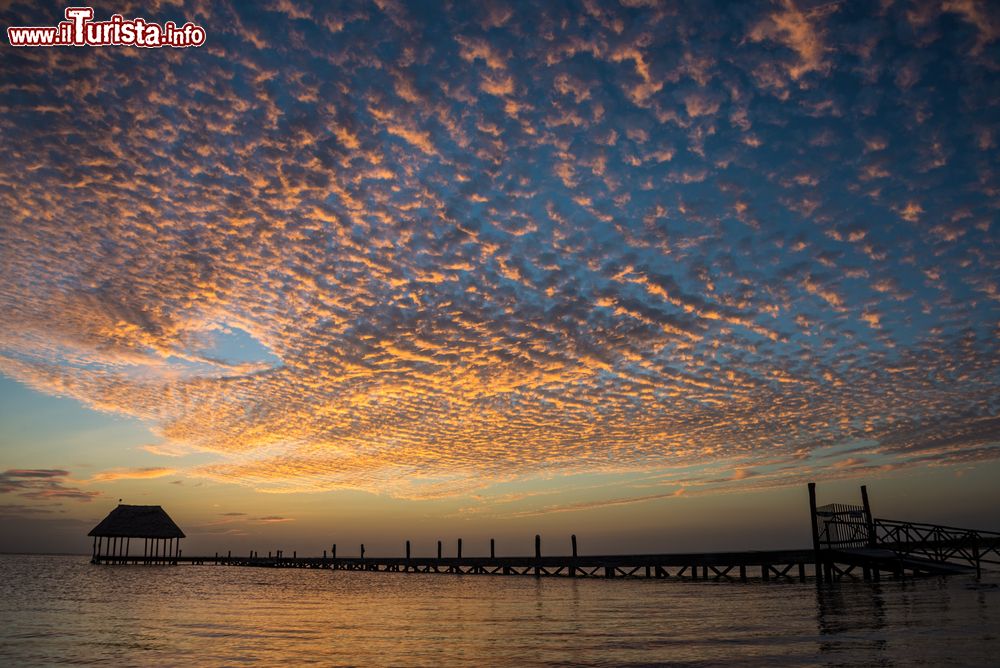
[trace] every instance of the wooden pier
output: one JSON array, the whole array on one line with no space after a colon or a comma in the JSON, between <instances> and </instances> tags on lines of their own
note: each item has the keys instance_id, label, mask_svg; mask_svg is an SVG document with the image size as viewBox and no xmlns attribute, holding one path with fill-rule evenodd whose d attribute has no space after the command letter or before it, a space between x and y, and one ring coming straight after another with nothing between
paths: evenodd
<instances>
[{"instance_id":1,"label":"wooden pier","mask_svg":"<svg viewBox=\"0 0 1000 668\"><path fill-rule=\"evenodd\" d=\"M563 556L543 556L540 536L535 537L535 555L520 557L495 557L495 542L490 540L490 556L463 556L461 538L456 543L456 557L443 557L441 540L435 557L412 557L409 541L405 541L405 556L369 557L361 544L357 556L337 556L337 545L319 557L299 557L294 551L290 557L280 550L262 556L254 551L237 556L232 553L187 557L178 552L168 556L94 555L94 564L208 564L245 567L296 568L405 573L588 578L680 579L706 581L831 581L860 577L870 581L888 577L980 573L984 565L1000 566L1000 533L872 518L866 488L862 487L862 506L839 504L816 506L815 485L810 482L809 493L813 549L700 553L620 555L578 555L576 535L570 537L571 554Z\"/></svg>"}]
</instances>

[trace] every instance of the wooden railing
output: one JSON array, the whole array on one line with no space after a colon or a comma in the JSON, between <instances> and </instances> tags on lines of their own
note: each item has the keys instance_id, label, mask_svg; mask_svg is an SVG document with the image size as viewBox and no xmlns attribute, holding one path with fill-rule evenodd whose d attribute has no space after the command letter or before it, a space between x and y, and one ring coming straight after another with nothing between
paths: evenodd
<instances>
[{"instance_id":1,"label":"wooden railing","mask_svg":"<svg viewBox=\"0 0 1000 668\"><path fill-rule=\"evenodd\" d=\"M960 561L975 565L981 562L1000 566L1000 532L996 532L921 523L874 518L877 545L905 554L917 556L935 561Z\"/></svg>"},{"instance_id":2,"label":"wooden railing","mask_svg":"<svg viewBox=\"0 0 1000 668\"><path fill-rule=\"evenodd\" d=\"M819 539L821 546L827 549L844 549L865 547L870 545L870 534L863 507L836 503L820 507L816 509L817 522L819 526Z\"/></svg>"}]
</instances>

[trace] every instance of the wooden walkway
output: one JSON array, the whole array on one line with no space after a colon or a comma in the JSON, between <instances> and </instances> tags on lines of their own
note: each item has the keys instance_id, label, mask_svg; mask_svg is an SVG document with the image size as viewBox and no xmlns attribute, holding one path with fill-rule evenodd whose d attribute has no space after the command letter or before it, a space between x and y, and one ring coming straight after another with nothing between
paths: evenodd
<instances>
[{"instance_id":1,"label":"wooden walkway","mask_svg":"<svg viewBox=\"0 0 1000 668\"><path fill-rule=\"evenodd\" d=\"M405 573L587 578L681 579L705 581L804 581L808 578L828 582L861 576L866 580L894 577L980 573L984 564L1000 566L1000 533L872 518L866 487L861 487L863 505L830 504L817 507L814 483L808 484L813 540L813 549L669 554L609 555L578 555L576 536L571 536L572 554L567 556L542 556L540 535L535 537L535 556L496 558L492 539L489 557L462 556L462 540L457 541L456 557L444 557L440 540L436 557L411 557L409 540L405 544L405 557L368 557L362 543L358 556L337 557L336 545L319 557L288 557L281 551L262 557L258 553L187 557L180 554L164 556L108 556L96 551L92 563L103 564L173 565L182 564L278 568L296 568Z\"/></svg>"},{"instance_id":2,"label":"wooden walkway","mask_svg":"<svg viewBox=\"0 0 1000 668\"><path fill-rule=\"evenodd\" d=\"M333 570L414 573L549 577L675 579L728 581L769 580L804 580L812 575L813 552L809 550L782 550L712 553L625 555L523 557L338 557L234 556L230 554L206 557L177 557L168 562L174 564L210 564L246 567L329 569ZM155 563L153 559L134 557L110 558L100 563L135 564Z\"/></svg>"}]
</instances>

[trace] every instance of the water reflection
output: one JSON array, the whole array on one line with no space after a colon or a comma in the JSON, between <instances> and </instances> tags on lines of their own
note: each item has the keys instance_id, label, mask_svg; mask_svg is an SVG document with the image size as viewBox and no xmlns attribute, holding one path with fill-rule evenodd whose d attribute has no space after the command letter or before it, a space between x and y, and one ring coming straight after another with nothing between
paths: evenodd
<instances>
[{"instance_id":1,"label":"water reflection","mask_svg":"<svg viewBox=\"0 0 1000 668\"><path fill-rule=\"evenodd\" d=\"M120 665L318 664L325 665L641 665L669 663L675 665L890 665L921 660L931 664L986 664L1000 648L993 628L1000 628L1000 589L960 580L866 583L858 581L819 587L807 582L723 583L674 581L619 581L254 569L209 566L165 568L94 567L75 557L0 557L0 665L34 665L66 662Z\"/></svg>"},{"instance_id":2,"label":"water reflection","mask_svg":"<svg viewBox=\"0 0 1000 668\"><path fill-rule=\"evenodd\" d=\"M861 581L816 584L816 597L817 624L820 635L818 646L820 654L832 658L847 656L871 665L885 665L888 646L885 631L887 627L886 604L881 584Z\"/></svg>"}]
</instances>

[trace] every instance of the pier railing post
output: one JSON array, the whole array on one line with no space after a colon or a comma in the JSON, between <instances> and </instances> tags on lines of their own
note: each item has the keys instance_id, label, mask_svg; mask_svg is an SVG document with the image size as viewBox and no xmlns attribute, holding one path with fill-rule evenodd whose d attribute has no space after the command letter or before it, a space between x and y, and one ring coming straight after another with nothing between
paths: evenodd
<instances>
[{"instance_id":1,"label":"pier railing post","mask_svg":"<svg viewBox=\"0 0 1000 668\"><path fill-rule=\"evenodd\" d=\"M363 543L360 546L360 556L361 560L364 560L365 554L365 547Z\"/></svg>"},{"instance_id":2,"label":"pier railing post","mask_svg":"<svg viewBox=\"0 0 1000 668\"><path fill-rule=\"evenodd\" d=\"M336 560L336 544L333 544L332 547L331 555L331 559Z\"/></svg>"},{"instance_id":3,"label":"pier railing post","mask_svg":"<svg viewBox=\"0 0 1000 668\"><path fill-rule=\"evenodd\" d=\"M808 487L811 527L814 553L815 571L817 582L822 582L823 578L822 567L822 561L816 511L816 484L813 482L809 482Z\"/></svg>"},{"instance_id":4,"label":"pier railing post","mask_svg":"<svg viewBox=\"0 0 1000 668\"><path fill-rule=\"evenodd\" d=\"M572 562L568 569L570 577L575 577L576 575L577 542L577 538L575 534L571 535L572 558Z\"/></svg>"},{"instance_id":5,"label":"pier railing post","mask_svg":"<svg viewBox=\"0 0 1000 668\"><path fill-rule=\"evenodd\" d=\"M541 567L539 561L541 558L541 540L540 535L536 534L535 539L535 555L536 563L534 573L536 577L540 577L541 573Z\"/></svg>"},{"instance_id":6,"label":"pier railing post","mask_svg":"<svg viewBox=\"0 0 1000 668\"><path fill-rule=\"evenodd\" d=\"M442 557L442 541L438 539L437 544L437 558L439 561Z\"/></svg>"},{"instance_id":7,"label":"pier railing post","mask_svg":"<svg viewBox=\"0 0 1000 668\"><path fill-rule=\"evenodd\" d=\"M861 492L866 525L867 539L867 545L870 547L875 547L877 543L877 538L872 514L866 485L861 485Z\"/></svg>"},{"instance_id":8,"label":"pier railing post","mask_svg":"<svg viewBox=\"0 0 1000 668\"><path fill-rule=\"evenodd\" d=\"M491 559L495 559L495 540L491 538L490 541L490 557Z\"/></svg>"},{"instance_id":9,"label":"pier railing post","mask_svg":"<svg viewBox=\"0 0 1000 668\"><path fill-rule=\"evenodd\" d=\"M462 558L462 539L458 537L457 542L457 558L460 559Z\"/></svg>"},{"instance_id":10,"label":"pier railing post","mask_svg":"<svg viewBox=\"0 0 1000 668\"><path fill-rule=\"evenodd\" d=\"M406 560L410 560L411 550L411 544L409 540L407 540L405 544L405 548Z\"/></svg>"}]
</instances>

